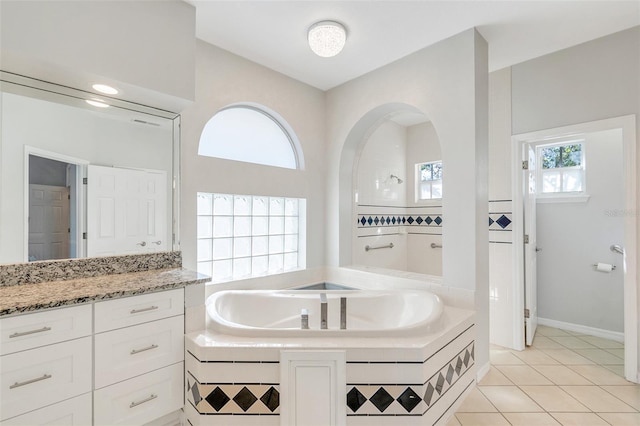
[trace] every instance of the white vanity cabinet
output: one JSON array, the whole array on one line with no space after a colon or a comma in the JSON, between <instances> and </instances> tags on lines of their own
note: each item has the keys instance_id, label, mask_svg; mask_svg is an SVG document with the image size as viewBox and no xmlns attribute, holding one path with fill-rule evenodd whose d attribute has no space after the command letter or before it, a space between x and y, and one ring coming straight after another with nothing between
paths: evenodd
<instances>
[{"instance_id":1,"label":"white vanity cabinet","mask_svg":"<svg viewBox=\"0 0 640 426\"><path fill-rule=\"evenodd\" d=\"M142 425L183 408L184 356L184 289L180 288L28 314L0 318L0 426L57 424L72 425Z\"/></svg>"},{"instance_id":2,"label":"white vanity cabinet","mask_svg":"<svg viewBox=\"0 0 640 426\"><path fill-rule=\"evenodd\" d=\"M180 289L95 303L95 364L94 425L143 424L179 409L183 406L184 312L184 290Z\"/></svg>"},{"instance_id":3,"label":"white vanity cabinet","mask_svg":"<svg viewBox=\"0 0 640 426\"><path fill-rule=\"evenodd\" d=\"M91 418L91 405L74 402L64 402L84 395L90 399L92 387L92 312L90 304L76 307L66 308L6 318L0 320L0 406L0 419L3 425L29 425L49 423L53 419L63 419L66 424L86 424L86 420Z\"/></svg>"}]
</instances>

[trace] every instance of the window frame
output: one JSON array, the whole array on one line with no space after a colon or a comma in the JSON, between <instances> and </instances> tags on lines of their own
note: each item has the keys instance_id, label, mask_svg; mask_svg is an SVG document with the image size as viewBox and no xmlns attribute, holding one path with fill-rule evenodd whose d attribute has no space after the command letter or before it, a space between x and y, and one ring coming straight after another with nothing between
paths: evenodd
<instances>
[{"instance_id":1,"label":"window frame","mask_svg":"<svg viewBox=\"0 0 640 426\"><path fill-rule=\"evenodd\" d=\"M580 202L588 200L586 167L587 157L586 139L583 137L577 137L573 137L555 141L551 143L542 143L534 145L536 156L536 198L541 202ZM545 169L542 166L543 162L542 158L544 149L555 147L569 146L570 145L581 145L580 162L580 166L562 166ZM560 190L553 192L543 192L545 171L555 171L560 174ZM581 190L577 191L566 191L562 190L563 182L566 177L566 172L573 172L580 171Z\"/></svg>"},{"instance_id":2,"label":"window frame","mask_svg":"<svg viewBox=\"0 0 640 426\"><path fill-rule=\"evenodd\" d=\"M434 160L432 161L428 161L417 163L415 165L414 202L420 204L428 204L441 203L443 198L443 164L442 160ZM421 179L421 168L425 165L429 165L438 164L439 162L442 176L440 179L434 179L423 181ZM421 198L422 189L423 185L427 184L431 187L429 193L433 195L433 184L439 182L442 188L440 197Z\"/></svg>"}]
</instances>

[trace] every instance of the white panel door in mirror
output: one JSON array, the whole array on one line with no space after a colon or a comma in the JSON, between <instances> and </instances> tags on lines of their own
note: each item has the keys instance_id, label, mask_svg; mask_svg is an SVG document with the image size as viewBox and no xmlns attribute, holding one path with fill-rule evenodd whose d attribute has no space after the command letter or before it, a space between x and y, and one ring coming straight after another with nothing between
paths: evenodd
<instances>
[{"instance_id":1,"label":"white panel door in mirror","mask_svg":"<svg viewBox=\"0 0 640 426\"><path fill-rule=\"evenodd\" d=\"M89 165L88 170L87 197L87 244L88 256L104 256L118 254L128 254L167 250L166 231L167 210L166 205L166 171L128 169Z\"/></svg>"}]
</instances>

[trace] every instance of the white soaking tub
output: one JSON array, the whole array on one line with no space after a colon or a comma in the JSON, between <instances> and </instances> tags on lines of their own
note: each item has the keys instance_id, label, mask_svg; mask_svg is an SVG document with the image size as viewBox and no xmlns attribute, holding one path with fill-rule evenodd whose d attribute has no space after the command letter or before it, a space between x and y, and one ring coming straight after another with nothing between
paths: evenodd
<instances>
[{"instance_id":1,"label":"white soaking tub","mask_svg":"<svg viewBox=\"0 0 640 426\"><path fill-rule=\"evenodd\" d=\"M415 290L376 291L372 290L324 290L320 291L304 290L267 291L262 290L231 290L215 293L207 300L207 310L210 328L220 333L239 336L284 337L333 337L337 336L350 337L416 336L435 331L444 308L442 300L436 295L427 291ZM321 296L326 295L327 307L327 329L321 329ZM346 330L341 328L340 298L346 298ZM302 329L302 315L305 310L308 314L309 329Z\"/></svg>"}]
</instances>

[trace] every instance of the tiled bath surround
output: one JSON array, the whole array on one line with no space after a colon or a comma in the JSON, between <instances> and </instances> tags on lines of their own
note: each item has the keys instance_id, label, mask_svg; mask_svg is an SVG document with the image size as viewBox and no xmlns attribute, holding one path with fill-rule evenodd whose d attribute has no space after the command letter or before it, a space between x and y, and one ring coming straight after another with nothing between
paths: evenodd
<instances>
[{"instance_id":1,"label":"tiled bath surround","mask_svg":"<svg viewBox=\"0 0 640 426\"><path fill-rule=\"evenodd\" d=\"M475 329L472 316L463 318L457 314L465 311L456 308L473 309L473 292L445 286L420 274L371 268L363 269L327 268L269 277L275 288L292 288L304 283L325 281L366 289L428 289L442 298L447 306L443 318L451 323L447 331L441 328L428 336L384 341L375 338L309 339L242 337L227 336L204 330L188 334L186 346L187 383L185 411L192 425L220 424L232 425L280 425L279 405L274 398L281 398L279 354L281 350L303 346L305 350L342 349L346 351L346 400L347 425L353 425L434 424L442 415L442 421L453 411L476 378L475 347ZM235 283L241 288L253 288L255 279ZM217 290L217 285L207 287L208 295Z\"/></svg>"},{"instance_id":2,"label":"tiled bath surround","mask_svg":"<svg viewBox=\"0 0 640 426\"><path fill-rule=\"evenodd\" d=\"M344 339L346 358L346 399L347 425L435 424L453 412L460 398L471 386L475 378L474 326L472 316L466 317L445 332L423 339L421 345L418 338L404 343L386 344L376 339ZM272 339L256 337L247 339L213 334L192 333L187 336L187 374L186 411L189 422L194 425L223 424L228 425L279 425L280 371L279 357L281 349L293 348L314 351L340 348L341 343L335 339Z\"/></svg>"}]
</instances>

